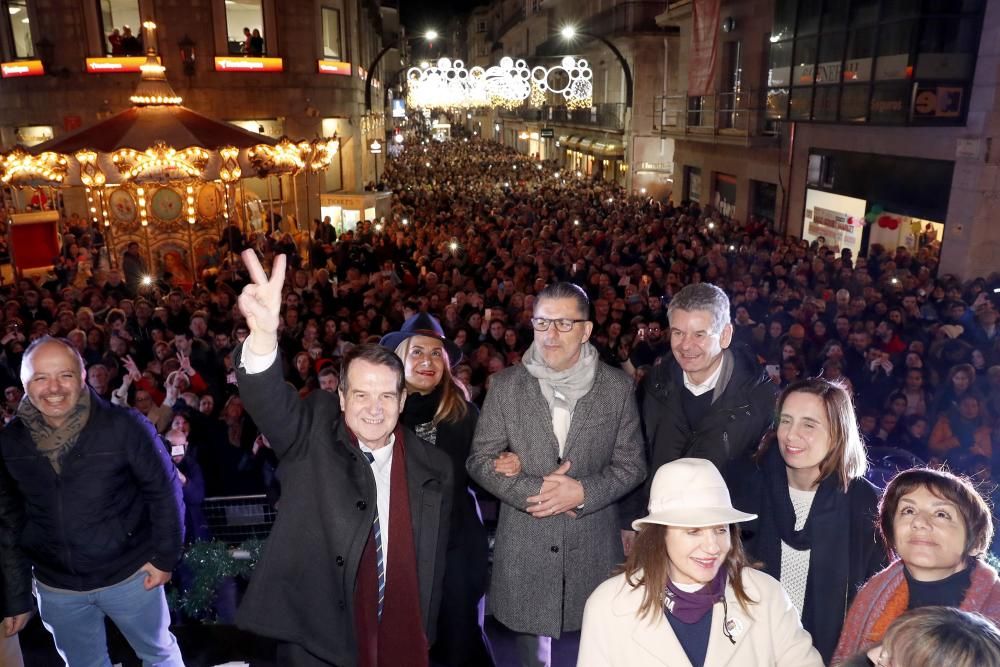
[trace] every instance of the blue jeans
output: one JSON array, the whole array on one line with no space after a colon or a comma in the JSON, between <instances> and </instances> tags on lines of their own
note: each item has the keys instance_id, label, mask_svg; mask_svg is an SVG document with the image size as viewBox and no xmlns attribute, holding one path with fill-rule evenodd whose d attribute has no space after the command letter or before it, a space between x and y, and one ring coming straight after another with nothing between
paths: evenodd
<instances>
[{"instance_id":1,"label":"blue jeans","mask_svg":"<svg viewBox=\"0 0 1000 667\"><path fill-rule=\"evenodd\" d=\"M185 667L177 642L169 630L170 618L162 585L148 591L144 588L146 572L140 571L120 583L90 591L78 592L52 588L36 581L36 594L41 620L53 636L58 652L70 667L111 667L107 646L104 624L105 616L110 617L143 662L144 667Z\"/></svg>"}]
</instances>

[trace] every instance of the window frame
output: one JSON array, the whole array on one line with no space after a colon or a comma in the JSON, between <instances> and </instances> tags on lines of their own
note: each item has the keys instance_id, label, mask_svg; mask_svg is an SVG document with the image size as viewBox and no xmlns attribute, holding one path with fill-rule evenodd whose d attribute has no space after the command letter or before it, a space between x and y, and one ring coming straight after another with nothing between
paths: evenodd
<instances>
[{"instance_id":1,"label":"window frame","mask_svg":"<svg viewBox=\"0 0 1000 667\"><path fill-rule=\"evenodd\" d=\"M235 56L229 53L228 38L228 16L226 9L225 0L211 0L214 38L214 52L211 57L231 58ZM282 58L277 37L277 16L275 4L275 0L260 0L262 8L264 51L265 57L274 58ZM321 29L317 24L317 31Z\"/></svg>"},{"instance_id":2,"label":"window frame","mask_svg":"<svg viewBox=\"0 0 1000 667\"><path fill-rule=\"evenodd\" d=\"M103 9L102 4L105 0L90 0L95 6L95 13L97 21L97 28L101 38L102 56L112 57L108 36L111 31L107 29L104 24ZM146 39L145 31L141 24L147 19L147 15L143 10L143 2L140 0L128 0L134 3L138 12L138 20L133 28L133 35L139 38L145 48L146 45Z\"/></svg>"},{"instance_id":3,"label":"window frame","mask_svg":"<svg viewBox=\"0 0 1000 667\"><path fill-rule=\"evenodd\" d=\"M36 44L38 40L35 34L35 28L37 24L37 18L34 5L30 0L23 0L25 7L26 16L29 20L28 24L31 41L31 54L23 56L17 54L14 26L9 9L10 0L0 0L0 8L6 21L6 27L2 31L3 58L5 61L36 60L40 58Z\"/></svg>"},{"instance_id":4,"label":"window frame","mask_svg":"<svg viewBox=\"0 0 1000 667\"><path fill-rule=\"evenodd\" d=\"M330 0L324 0L323 4L319 7L320 17L320 41L319 50L321 59L332 59L344 62L349 62L347 55L347 40L345 39L344 20L344 13L342 4L338 2L333 2ZM326 21L323 14L327 11L331 11L336 12L337 18L337 23L339 47L340 53L336 56L328 56L326 53L326 42L325 35Z\"/></svg>"}]
</instances>

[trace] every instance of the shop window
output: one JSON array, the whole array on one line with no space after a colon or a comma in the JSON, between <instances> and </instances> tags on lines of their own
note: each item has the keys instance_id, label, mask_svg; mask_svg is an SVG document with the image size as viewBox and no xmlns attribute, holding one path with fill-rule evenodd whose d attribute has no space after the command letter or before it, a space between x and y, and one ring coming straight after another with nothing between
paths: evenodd
<instances>
[{"instance_id":1,"label":"shop window","mask_svg":"<svg viewBox=\"0 0 1000 667\"><path fill-rule=\"evenodd\" d=\"M340 19L341 14L339 8L323 7L321 10L321 14L323 41L323 57L338 60L345 60L342 39L342 33Z\"/></svg>"},{"instance_id":2,"label":"shop window","mask_svg":"<svg viewBox=\"0 0 1000 667\"><path fill-rule=\"evenodd\" d=\"M935 18L925 20L919 42L916 73L920 79L971 79L974 62L974 50L978 42L979 24L970 18Z\"/></svg>"},{"instance_id":3,"label":"shop window","mask_svg":"<svg viewBox=\"0 0 1000 667\"><path fill-rule=\"evenodd\" d=\"M786 88L779 88L775 89L769 89L767 94L766 113L768 118L777 119L786 117L789 95L789 90Z\"/></svg>"},{"instance_id":4,"label":"shop window","mask_svg":"<svg viewBox=\"0 0 1000 667\"><path fill-rule=\"evenodd\" d=\"M792 61L792 46L793 42L789 41L771 43L770 48L770 57L768 77L768 85L772 87L781 87L790 85L790 73Z\"/></svg>"},{"instance_id":5,"label":"shop window","mask_svg":"<svg viewBox=\"0 0 1000 667\"><path fill-rule=\"evenodd\" d=\"M911 84L907 82L896 82L898 83L879 84L874 87L870 107L870 122L880 124L904 124L907 120L910 105L911 91Z\"/></svg>"},{"instance_id":6,"label":"shop window","mask_svg":"<svg viewBox=\"0 0 1000 667\"><path fill-rule=\"evenodd\" d=\"M847 44L847 51L843 75L844 82L859 81L867 81L871 78L873 58L875 51L875 37L876 31L874 27L854 29L848 33Z\"/></svg>"},{"instance_id":7,"label":"shop window","mask_svg":"<svg viewBox=\"0 0 1000 667\"><path fill-rule=\"evenodd\" d=\"M837 33L821 35L818 59L815 75L816 83L833 83L839 81L841 77L841 70L846 34L838 31Z\"/></svg>"},{"instance_id":8,"label":"shop window","mask_svg":"<svg viewBox=\"0 0 1000 667\"><path fill-rule=\"evenodd\" d=\"M28 13L27 0L7 0L6 6L12 45L12 54L15 59L35 58L34 40L32 34L31 22Z\"/></svg>"},{"instance_id":9,"label":"shop window","mask_svg":"<svg viewBox=\"0 0 1000 667\"><path fill-rule=\"evenodd\" d=\"M910 55L916 28L916 21L905 21L880 26L877 42L877 57L875 75L876 80L885 80L909 78L912 73L910 66Z\"/></svg>"},{"instance_id":10,"label":"shop window","mask_svg":"<svg viewBox=\"0 0 1000 667\"><path fill-rule=\"evenodd\" d=\"M792 81L793 85L804 85L812 83L814 79L817 50L817 38L796 39L795 48L793 75Z\"/></svg>"},{"instance_id":11,"label":"shop window","mask_svg":"<svg viewBox=\"0 0 1000 667\"><path fill-rule=\"evenodd\" d=\"M775 5L775 14L772 37L772 41L777 41L791 38L794 33L795 27L796 12L797 0L776 0Z\"/></svg>"},{"instance_id":12,"label":"shop window","mask_svg":"<svg viewBox=\"0 0 1000 667\"><path fill-rule=\"evenodd\" d=\"M98 14L101 26L104 54L114 56L138 56L144 53L142 41L142 22L139 5L136 0L98 0Z\"/></svg>"},{"instance_id":13,"label":"shop window","mask_svg":"<svg viewBox=\"0 0 1000 667\"><path fill-rule=\"evenodd\" d=\"M828 0L824 4L822 19L822 29L824 32L832 30L843 29L847 22L848 16L849 3L835 0Z\"/></svg>"},{"instance_id":14,"label":"shop window","mask_svg":"<svg viewBox=\"0 0 1000 667\"><path fill-rule=\"evenodd\" d=\"M226 24L228 51L230 55L264 56L266 50L264 34L264 14L261 0L225 0Z\"/></svg>"},{"instance_id":15,"label":"shop window","mask_svg":"<svg viewBox=\"0 0 1000 667\"><path fill-rule=\"evenodd\" d=\"M805 0L800 3L796 31L796 35L808 35L815 34L819 28L819 21L821 10L821 2Z\"/></svg>"},{"instance_id":16,"label":"shop window","mask_svg":"<svg viewBox=\"0 0 1000 667\"><path fill-rule=\"evenodd\" d=\"M790 100L789 118L792 120L808 120L811 116L811 105L813 89L812 86L793 88Z\"/></svg>"},{"instance_id":17,"label":"shop window","mask_svg":"<svg viewBox=\"0 0 1000 667\"><path fill-rule=\"evenodd\" d=\"M851 3L850 22L851 27L856 27L873 24L877 21L879 0L855 0Z\"/></svg>"},{"instance_id":18,"label":"shop window","mask_svg":"<svg viewBox=\"0 0 1000 667\"><path fill-rule=\"evenodd\" d=\"M859 85L844 85L842 91L840 101L840 120L846 122L854 123L859 122L865 122L867 118L869 88L867 84Z\"/></svg>"},{"instance_id":19,"label":"shop window","mask_svg":"<svg viewBox=\"0 0 1000 667\"><path fill-rule=\"evenodd\" d=\"M832 121L836 120L838 107L839 95L839 87L836 85L823 85L815 87L815 93L813 105L812 119L818 121Z\"/></svg>"}]
</instances>

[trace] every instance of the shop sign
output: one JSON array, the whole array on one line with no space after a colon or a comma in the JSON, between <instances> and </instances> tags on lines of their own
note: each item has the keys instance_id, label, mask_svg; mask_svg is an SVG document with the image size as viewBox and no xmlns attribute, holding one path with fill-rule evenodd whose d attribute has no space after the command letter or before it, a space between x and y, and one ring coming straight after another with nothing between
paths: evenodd
<instances>
[{"instance_id":1,"label":"shop sign","mask_svg":"<svg viewBox=\"0 0 1000 667\"><path fill-rule=\"evenodd\" d=\"M960 86L928 86L926 87L918 87L913 104L913 112L914 118L957 118L961 116L962 103L964 95L964 88Z\"/></svg>"},{"instance_id":2,"label":"shop sign","mask_svg":"<svg viewBox=\"0 0 1000 667\"><path fill-rule=\"evenodd\" d=\"M544 139L549 139L554 138L554 128L541 128L540 133L540 137Z\"/></svg>"},{"instance_id":3,"label":"shop sign","mask_svg":"<svg viewBox=\"0 0 1000 667\"><path fill-rule=\"evenodd\" d=\"M380 142L376 140L373 140L370 145L370 152L373 154L380 154L382 151L382 146Z\"/></svg>"},{"instance_id":4,"label":"shop sign","mask_svg":"<svg viewBox=\"0 0 1000 667\"><path fill-rule=\"evenodd\" d=\"M24 60L10 62L0 63L0 75L4 78L11 78L37 76L45 75L44 68L40 60Z\"/></svg>"},{"instance_id":5,"label":"shop sign","mask_svg":"<svg viewBox=\"0 0 1000 667\"><path fill-rule=\"evenodd\" d=\"M351 64L347 62L332 60L318 60L318 71L320 74L341 75L349 76L351 73Z\"/></svg>"},{"instance_id":6,"label":"shop sign","mask_svg":"<svg viewBox=\"0 0 1000 667\"><path fill-rule=\"evenodd\" d=\"M147 62L146 56L136 56L134 57L98 57L86 59L86 71L91 74L114 73L130 73L141 72L140 67ZM157 56L157 63L161 61Z\"/></svg>"},{"instance_id":7,"label":"shop sign","mask_svg":"<svg viewBox=\"0 0 1000 667\"><path fill-rule=\"evenodd\" d=\"M282 58L274 57L215 57L215 71L222 72L283 72L283 62Z\"/></svg>"}]
</instances>

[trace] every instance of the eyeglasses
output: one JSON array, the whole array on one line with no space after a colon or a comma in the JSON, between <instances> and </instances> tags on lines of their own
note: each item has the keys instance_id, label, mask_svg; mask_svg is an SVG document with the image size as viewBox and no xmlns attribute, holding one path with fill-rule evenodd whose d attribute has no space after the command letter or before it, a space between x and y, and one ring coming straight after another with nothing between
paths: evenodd
<instances>
[{"instance_id":1,"label":"eyeglasses","mask_svg":"<svg viewBox=\"0 0 1000 667\"><path fill-rule=\"evenodd\" d=\"M589 320L579 319L570 319L566 318L554 319L535 317L530 320L535 331L543 332L548 330L553 323L558 331L563 332L568 332L572 330L575 324L586 322Z\"/></svg>"}]
</instances>

